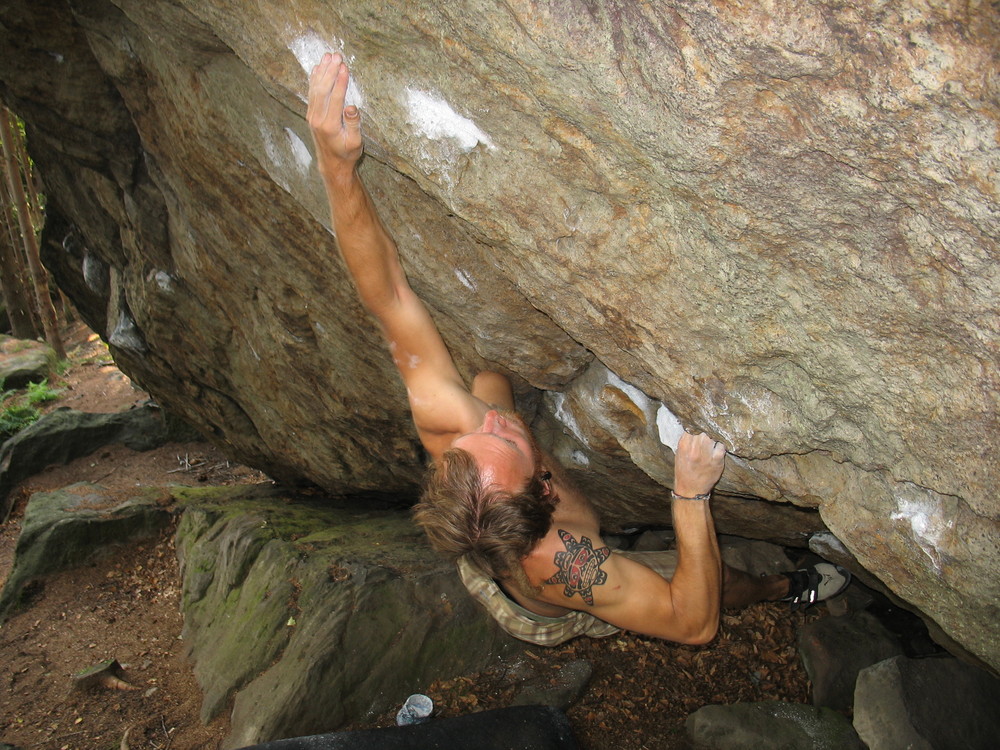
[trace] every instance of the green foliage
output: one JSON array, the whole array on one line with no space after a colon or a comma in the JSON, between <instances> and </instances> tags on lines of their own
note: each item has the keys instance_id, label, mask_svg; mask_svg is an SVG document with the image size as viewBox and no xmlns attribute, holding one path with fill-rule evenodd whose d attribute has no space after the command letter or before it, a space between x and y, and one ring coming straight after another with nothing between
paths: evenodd
<instances>
[{"instance_id":1,"label":"green foliage","mask_svg":"<svg viewBox=\"0 0 1000 750\"><path fill-rule=\"evenodd\" d=\"M54 400L62 393L64 389L54 389L49 386L47 379L39 383L29 383L26 389L22 392L14 390L7 390L0 393L0 404L4 404L0 410L0 442L7 440L21 430L37 421L41 414L36 404Z\"/></svg>"},{"instance_id":2,"label":"green foliage","mask_svg":"<svg viewBox=\"0 0 1000 750\"><path fill-rule=\"evenodd\" d=\"M40 411L33 406L27 405L12 404L3 408L0 412L0 440L5 441L24 428L32 424L40 418Z\"/></svg>"},{"instance_id":3,"label":"green foliage","mask_svg":"<svg viewBox=\"0 0 1000 750\"><path fill-rule=\"evenodd\" d=\"M48 380L46 379L38 383L28 383L27 388L26 399L29 405L33 405L54 400L58 398L64 389L53 389L48 384Z\"/></svg>"}]
</instances>

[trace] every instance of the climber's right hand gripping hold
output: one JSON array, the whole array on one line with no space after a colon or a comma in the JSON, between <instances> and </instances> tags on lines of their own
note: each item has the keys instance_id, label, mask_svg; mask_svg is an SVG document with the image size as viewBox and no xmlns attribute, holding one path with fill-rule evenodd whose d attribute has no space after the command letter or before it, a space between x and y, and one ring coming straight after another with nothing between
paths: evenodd
<instances>
[{"instance_id":1,"label":"climber's right hand gripping hold","mask_svg":"<svg viewBox=\"0 0 1000 750\"><path fill-rule=\"evenodd\" d=\"M350 79L348 68L339 53L326 53L310 75L307 120L313 134L320 173L329 178L344 170L351 171L361 156L363 149L360 112L355 105L344 106Z\"/></svg>"},{"instance_id":2,"label":"climber's right hand gripping hold","mask_svg":"<svg viewBox=\"0 0 1000 750\"><path fill-rule=\"evenodd\" d=\"M351 74L340 53L326 53L310 75L307 119L314 139L318 168L329 198L333 227L344 260L363 304L378 320L408 392L413 419L425 448L434 457L446 449L454 435L466 431L469 423L482 423L481 403L469 393L427 309L408 284L395 243L379 219L377 211L356 169L363 151L360 111L353 105L344 107Z\"/></svg>"}]
</instances>

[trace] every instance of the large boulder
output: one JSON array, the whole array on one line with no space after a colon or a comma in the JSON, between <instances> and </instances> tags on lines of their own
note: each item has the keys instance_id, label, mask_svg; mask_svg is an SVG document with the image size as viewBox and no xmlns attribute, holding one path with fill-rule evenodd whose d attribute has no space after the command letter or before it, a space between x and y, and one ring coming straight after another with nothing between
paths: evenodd
<instances>
[{"instance_id":1,"label":"large boulder","mask_svg":"<svg viewBox=\"0 0 1000 750\"><path fill-rule=\"evenodd\" d=\"M232 488L174 491L186 506L176 537L183 578L184 639L195 664L195 674L204 692L201 717L207 721L231 705L232 730L224 747L233 748L273 739L320 733L388 710L437 679L481 670L514 643L467 594L453 567L434 555L406 513L323 503L265 488Z\"/></svg>"},{"instance_id":2,"label":"large boulder","mask_svg":"<svg viewBox=\"0 0 1000 750\"><path fill-rule=\"evenodd\" d=\"M1000 736L1000 716L996 710L1000 696L1000 680L984 671L952 658L912 659L899 655L863 669L858 675L854 703L854 726L866 746L872 750L933 750L937 748L967 748L971 750L988 750L995 747Z\"/></svg>"},{"instance_id":3,"label":"large boulder","mask_svg":"<svg viewBox=\"0 0 1000 750\"><path fill-rule=\"evenodd\" d=\"M744 504L757 536L771 528L762 500L780 504L802 541L823 522L861 564L978 657L1000 668L998 538L997 280L997 14L920 0L823 4L781 0L751 4L591 2L492 4L370 0L251 5L213 0L21 0L5 4L0 29L0 95L22 118L50 200L45 262L129 375L239 458L279 478L412 494L423 464L397 376L337 257L303 116L307 71L326 49L344 50L356 73L352 97L364 110L368 153L363 172L418 292L426 299L464 373L486 365L510 372L546 443L593 489L610 523L658 519L680 425L712 432L733 449L719 492L736 499L724 522L738 527Z\"/></svg>"},{"instance_id":4,"label":"large boulder","mask_svg":"<svg viewBox=\"0 0 1000 750\"><path fill-rule=\"evenodd\" d=\"M799 653L811 683L813 704L846 713L852 710L858 673L869 666L903 653L902 644L870 613L864 610L841 616L823 618L806 623L800 630L798 639Z\"/></svg>"}]
</instances>

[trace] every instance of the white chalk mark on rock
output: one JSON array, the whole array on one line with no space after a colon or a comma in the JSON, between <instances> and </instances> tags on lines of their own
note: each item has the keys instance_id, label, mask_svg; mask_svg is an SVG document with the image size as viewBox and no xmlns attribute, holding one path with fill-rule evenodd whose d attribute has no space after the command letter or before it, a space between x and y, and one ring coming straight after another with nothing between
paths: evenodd
<instances>
[{"instance_id":1,"label":"white chalk mark on rock","mask_svg":"<svg viewBox=\"0 0 1000 750\"><path fill-rule=\"evenodd\" d=\"M413 88L406 88L406 103L408 111L408 123L414 126L418 133L431 140L449 139L457 142L458 147L464 152L469 152L481 143L491 150L496 149L490 138L470 119L458 114L446 101L439 97Z\"/></svg>"},{"instance_id":2,"label":"white chalk mark on rock","mask_svg":"<svg viewBox=\"0 0 1000 750\"><path fill-rule=\"evenodd\" d=\"M287 171L286 160L279 147L270 123L258 116L257 122L265 153L270 166L266 164L264 166L273 181L286 191L290 193L290 187L284 173Z\"/></svg>"},{"instance_id":3,"label":"white chalk mark on rock","mask_svg":"<svg viewBox=\"0 0 1000 750\"><path fill-rule=\"evenodd\" d=\"M907 496L899 492L895 498L897 509L890 517L895 521L902 521L909 525L914 540L931 562L936 570L941 571L941 556L939 548L942 544L944 535L954 526L954 520L946 519L939 504L928 491L920 490L926 496L922 497Z\"/></svg>"},{"instance_id":4,"label":"white chalk mark on rock","mask_svg":"<svg viewBox=\"0 0 1000 750\"><path fill-rule=\"evenodd\" d=\"M289 146L296 163L302 173L308 173L312 164L312 156L310 150L299 136L290 128L286 127L284 130L289 142Z\"/></svg>"},{"instance_id":5,"label":"white chalk mark on rock","mask_svg":"<svg viewBox=\"0 0 1000 750\"><path fill-rule=\"evenodd\" d=\"M154 277L156 282L162 291L169 293L174 292L173 277L168 272L161 270L156 272Z\"/></svg>"},{"instance_id":6,"label":"white chalk mark on rock","mask_svg":"<svg viewBox=\"0 0 1000 750\"><path fill-rule=\"evenodd\" d=\"M459 281L468 289L473 292L477 292L477 286L471 276L465 271L461 269L455 269L455 274Z\"/></svg>"},{"instance_id":7,"label":"white chalk mark on rock","mask_svg":"<svg viewBox=\"0 0 1000 750\"><path fill-rule=\"evenodd\" d=\"M314 32L310 31L295 38L289 45L288 49L292 52L307 75L311 73L313 67L319 63L326 52L340 52L351 69L352 73L345 100L346 104L361 107L363 103L363 95L355 80L353 73L354 56L345 54L343 40L335 37L329 40L324 39ZM303 93L298 96L304 103L308 99Z\"/></svg>"},{"instance_id":8,"label":"white chalk mark on rock","mask_svg":"<svg viewBox=\"0 0 1000 750\"><path fill-rule=\"evenodd\" d=\"M679 441L684 433L684 428L680 421L665 405L661 404L658 409L656 415L656 422L659 439L662 444L667 446L676 453Z\"/></svg>"},{"instance_id":9,"label":"white chalk mark on rock","mask_svg":"<svg viewBox=\"0 0 1000 750\"><path fill-rule=\"evenodd\" d=\"M561 393L554 393L552 396L554 403L554 415L573 435L580 442L589 447L589 445L575 418L565 405L565 394Z\"/></svg>"}]
</instances>

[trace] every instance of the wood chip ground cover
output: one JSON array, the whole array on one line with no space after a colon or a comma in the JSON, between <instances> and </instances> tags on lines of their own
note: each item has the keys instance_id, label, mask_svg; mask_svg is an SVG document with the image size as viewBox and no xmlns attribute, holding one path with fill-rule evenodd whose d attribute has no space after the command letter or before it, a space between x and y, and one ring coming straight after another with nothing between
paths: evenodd
<instances>
[{"instance_id":1,"label":"wood chip ground cover","mask_svg":"<svg viewBox=\"0 0 1000 750\"><path fill-rule=\"evenodd\" d=\"M767 603L723 615L719 636L709 646L684 646L635 635L623 634L603 639L577 639L556 649L525 649L524 658L532 662L533 671L554 674L566 663L586 658L595 669L584 697L567 712L581 746L589 750L666 750L689 747L684 732L684 719L703 705L769 700L808 703L810 685L796 649L797 629L824 614L821 608L808 613L792 613L786 605ZM487 672L436 682L424 691L435 701L435 717L448 717L510 705L520 684L517 665L504 664ZM392 726L395 716L392 711L365 726Z\"/></svg>"}]
</instances>

